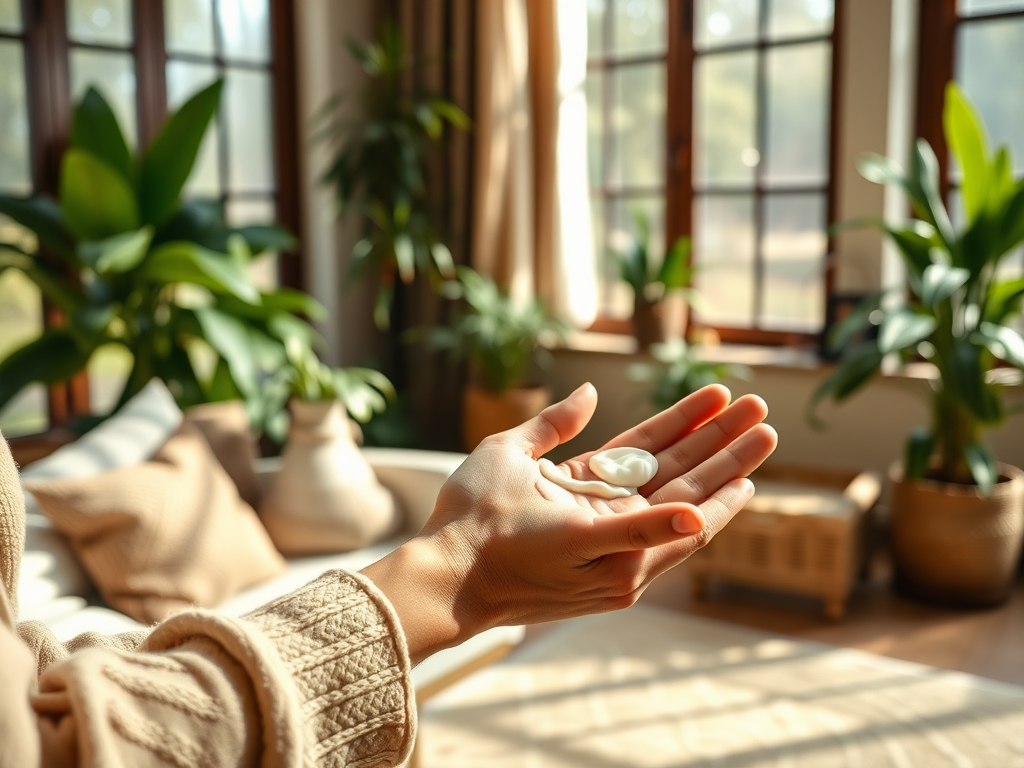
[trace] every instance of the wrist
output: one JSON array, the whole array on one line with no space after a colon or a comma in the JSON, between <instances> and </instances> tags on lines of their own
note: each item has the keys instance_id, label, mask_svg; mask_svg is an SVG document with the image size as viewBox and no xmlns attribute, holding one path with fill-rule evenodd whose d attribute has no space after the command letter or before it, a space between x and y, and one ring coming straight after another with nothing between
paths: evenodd
<instances>
[{"instance_id":1,"label":"wrist","mask_svg":"<svg viewBox=\"0 0 1024 768\"><path fill-rule=\"evenodd\" d=\"M458 560L439 534L435 534L413 538L379 561L360 571L384 593L398 616L408 646L410 658L414 665L436 652L459 644L488 628L487 622L465 604L465 571L457 565Z\"/></svg>"}]
</instances>

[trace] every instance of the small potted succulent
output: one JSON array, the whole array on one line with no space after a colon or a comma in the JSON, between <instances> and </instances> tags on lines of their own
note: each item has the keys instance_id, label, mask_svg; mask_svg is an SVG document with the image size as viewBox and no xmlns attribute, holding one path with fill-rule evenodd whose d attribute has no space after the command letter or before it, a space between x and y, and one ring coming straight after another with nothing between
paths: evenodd
<instances>
[{"instance_id":1,"label":"small potted succulent","mask_svg":"<svg viewBox=\"0 0 1024 768\"><path fill-rule=\"evenodd\" d=\"M472 450L484 437L518 425L540 412L550 401L550 391L545 387L529 383L529 376L535 363L543 364L547 356L543 343L564 341L569 329L565 323L550 316L540 299L521 304L502 292L494 282L467 267L458 267L456 280L445 285L444 293L448 298L464 300L464 304L454 311L449 324L432 329L430 336L434 348L451 350L470 363L470 382L463 394L463 440L466 450Z\"/></svg>"},{"instance_id":2,"label":"small potted succulent","mask_svg":"<svg viewBox=\"0 0 1024 768\"><path fill-rule=\"evenodd\" d=\"M672 293L687 292L694 271L689 262L692 241L686 237L679 237L658 262L652 257L650 242L651 238L649 222L645 216L638 213L634 217L637 234L623 251L611 253L621 277L632 289L634 300L632 318L634 333L640 350L648 350L652 344L665 341L671 334L667 332L664 314L665 301ZM685 324L684 316L677 333L682 336Z\"/></svg>"},{"instance_id":3,"label":"small potted succulent","mask_svg":"<svg viewBox=\"0 0 1024 768\"><path fill-rule=\"evenodd\" d=\"M1006 146L990 152L982 122L955 84L948 85L943 122L949 147L960 169L965 223L956 229L941 199L938 161L927 141L918 141L908 173L889 159L873 156L862 159L859 170L869 181L899 187L910 200L915 218L897 227L879 223L900 251L909 277L910 301L890 303L882 292L871 297L834 331L833 343L846 347L838 365L817 391L811 406L827 398L839 403L855 392L878 372L884 358L892 355L904 363L921 357L934 367L930 396L931 424L910 434L902 462L892 469L891 540L898 584L913 594L942 602L977 606L997 603L1008 598L1024 535L1024 471L998 462L982 438L983 430L1001 424L1009 413L1001 398L1007 375L1024 368L1024 339L1019 333L1024 276L1009 276L1000 268L1008 255L1024 243L1024 179L1013 179L1010 154ZM847 343L870 324L878 326L877 338Z\"/></svg>"}]
</instances>

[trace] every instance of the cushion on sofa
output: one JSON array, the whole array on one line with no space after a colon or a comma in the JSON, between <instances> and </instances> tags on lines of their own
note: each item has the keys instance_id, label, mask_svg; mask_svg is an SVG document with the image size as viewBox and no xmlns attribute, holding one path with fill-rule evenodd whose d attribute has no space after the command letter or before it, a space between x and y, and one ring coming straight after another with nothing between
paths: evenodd
<instances>
[{"instance_id":1,"label":"cushion on sofa","mask_svg":"<svg viewBox=\"0 0 1024 768\"><path fill-rule=\"evenodd\" d=\"M109 605L144 623L160 620L175 610L194 605L212 608L242 588L280 575L286 567L251 508L238 495L234 484L214 457L202 434L192 425L184 425L157 452L151 461L89 477L26 481L26 485L55 527L69 537L79 557Z\"/></svg>"},{"instance_id":2,"label":"cushion on sofa","mask_svg":"<svg viewBox=\"0 0 1024 768\"><path fill-rule=\"evenodd\" d=\"M259 506L261 491L254 467L258 454L255 438L250 428L249 417L243 402L238 400L203 404L191 407L184 413L184 423L193 424L202 432L216 457L234 483L242 499L256 510Z\"/></svg>"}]
</instances>

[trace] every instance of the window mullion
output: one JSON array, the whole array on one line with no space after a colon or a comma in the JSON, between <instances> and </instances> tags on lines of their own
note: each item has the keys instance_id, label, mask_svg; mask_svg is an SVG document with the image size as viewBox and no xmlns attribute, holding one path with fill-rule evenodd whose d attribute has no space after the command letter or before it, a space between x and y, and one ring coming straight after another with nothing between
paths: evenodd
<instances>
[{"instance_id":1,"label":"window mullion","mask_svg":"<svg viewBox=\"0 0 1024 768\"><path fill-rule=\"evenodd\" d=\"M136 93L140 148L148 145L155 137L167 115L166 67L167 59L164 30L164 0L135 0L133 4L133 22L135 39Z\"/></svg>"}]
</instances>

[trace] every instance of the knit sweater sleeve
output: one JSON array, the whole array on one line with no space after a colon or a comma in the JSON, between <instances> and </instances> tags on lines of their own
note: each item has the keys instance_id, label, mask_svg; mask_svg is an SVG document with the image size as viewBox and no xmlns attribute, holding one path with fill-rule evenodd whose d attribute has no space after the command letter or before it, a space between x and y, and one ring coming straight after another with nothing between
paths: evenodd
<instances>
[{"instance_id":1,"label":"knit sweater sleeve","mask_svg":"<svg viewBox=\"0 0 1024 768\"><path fill-rule=\"evenodd\" d=\"M360 575L337 571L327 573L305 587L240 620L199 610L178 613L156 627L134 652L83 647L43 672L33 706L42 719L43 753L60 760L75 751L82 766L174 766L178 768L227 765L364 767L397 765L410 754L415 727L415 703L409 680L410 663L393 609L371 583Z\"/></svg>"}]
</instances>

